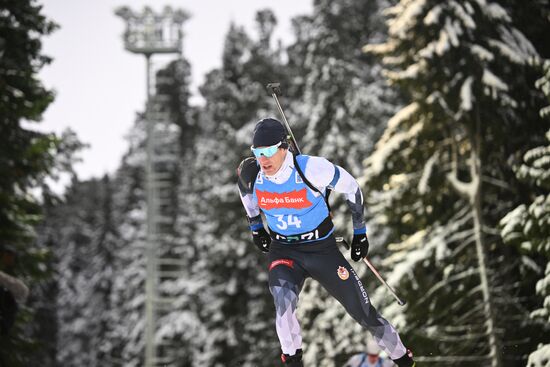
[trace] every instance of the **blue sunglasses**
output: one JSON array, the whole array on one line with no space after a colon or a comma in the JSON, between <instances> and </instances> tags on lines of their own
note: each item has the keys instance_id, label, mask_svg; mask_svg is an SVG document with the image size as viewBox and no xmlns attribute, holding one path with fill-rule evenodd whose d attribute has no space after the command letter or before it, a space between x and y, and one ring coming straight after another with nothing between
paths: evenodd
<instances>
[{"instance_id":1,"label":"blue sunglasses","mask_svg":"<svg viewBox=\"0 0 550 367\"><path fill-rule=\"evenodd\" d=\"M269 158L276 154L279 147L281 146L282 142L280 142L276 144L271 146L259 148L254 148L256 147L251 146L251 149L256 158L260 158L262 155L268 158Z\"/></svg>"}]
</instances>

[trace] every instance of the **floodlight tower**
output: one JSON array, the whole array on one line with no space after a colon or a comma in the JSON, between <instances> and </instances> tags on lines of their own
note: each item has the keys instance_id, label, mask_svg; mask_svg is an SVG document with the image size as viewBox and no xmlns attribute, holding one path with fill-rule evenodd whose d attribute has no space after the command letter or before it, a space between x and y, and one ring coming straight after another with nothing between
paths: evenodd
<instances>
[{"instance_id":1,"label":"floodlight tower","mask_svg":"<svg viewBox=\"0 0 550 367\"><path fill-rule=\"evenodd\" d=\"M155 155L155 149L163 142L159 141L155 125L158 120L158 109L152 98L151 82L152 66L151 58L155 54L176 54L181 55L183 34L182 29L183 22L189 18L188 14L181 10L174 10L170 7L165 7L162 12L156 13L149 7L145 7L142 12L135 12L127 7L120 7L114 12L126 21L126 29L123 36L125 49L131 52L144 55L146 60L146 101L145 114L147 141L146 184L147 216L147 239L146 256L147 262L145 291L146 295L145 308L146 319L145 332L145 367L152 367L164 362L159 358L155 341L157 310L157 303L162 300L158 295L157 287L159 280L159 247L160 225L165 219L159 211L163 198L159 196L158 188L163 177L154 169L159 157Z\"/></svg>"}]
</instances>

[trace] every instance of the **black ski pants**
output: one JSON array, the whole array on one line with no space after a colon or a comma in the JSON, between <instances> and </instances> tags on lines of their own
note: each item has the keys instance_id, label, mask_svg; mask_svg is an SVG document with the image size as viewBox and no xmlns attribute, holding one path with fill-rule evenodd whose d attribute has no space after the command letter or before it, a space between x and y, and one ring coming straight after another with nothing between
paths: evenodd
<instances>
[{"instance_id":1,"label":"black ski pants","mask_svg":"<svg viewBox=\"0 0 550 367\"><path fill-rule=\"evenodd\" d=\"M317 281L335 298L341 303L349 314L361 325L370 332L378 344L393 360L405 355L406 350L393 326L378 313L371 303L366 290L353 268L338 249L334 236L331 235L326 239L309 243L292 245L280 243L275 241L271 244L269 254L269 287L274 299L276 311L276 329L283 353L290 355L295 354L296 350L302 348L302 337L299 323L296 316L299 295L306 278L311 277Z\"/></svg>"}]
</instances>

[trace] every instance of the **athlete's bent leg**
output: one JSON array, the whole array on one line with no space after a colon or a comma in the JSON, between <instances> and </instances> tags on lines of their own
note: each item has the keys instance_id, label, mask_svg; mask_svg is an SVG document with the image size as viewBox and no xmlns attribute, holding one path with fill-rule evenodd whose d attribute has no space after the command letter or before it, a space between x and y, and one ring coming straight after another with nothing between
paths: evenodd
<instances>
[{"instance_id":1,"label":"athlete's bent leg","mask_svg":"<svg viewBox=\"0 0 550 367\"><path fill-rule=\"evenodd\" d=\"M335 298L343 305L346 310L352 317L372 334L375 340L382 350L384 350L391 359L396 360L405 356L407 351L394 327L384 318L378 312L371 303L367 293L359 277L351 266L335 245L333 250L315 256L315 260L308 263L307 269L313 278L320 282L323 287Z\"/></svg>"},{"instance_id":2,"label":"athlete's bent leg","mask_svg":"<svg viewBox=\"0 0 550 367\"><path fill-rule=\"evenodd\" d=\"M276 311L276 329L283 353L289 356L294 356L302 347L302 339L300 326L296 316L296 312L299 295L305 279L305 273L294 260L286 258L277 258L270 255L269 288L273 297Z\"/></svg>"}]
</instances>

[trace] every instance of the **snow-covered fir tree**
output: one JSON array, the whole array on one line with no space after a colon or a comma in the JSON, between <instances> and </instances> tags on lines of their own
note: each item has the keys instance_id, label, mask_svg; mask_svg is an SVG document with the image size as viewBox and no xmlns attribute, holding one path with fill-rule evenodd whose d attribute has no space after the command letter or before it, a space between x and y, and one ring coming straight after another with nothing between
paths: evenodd
<instances>
[{"instance_id":1,"label":"snow-covered fir tree","mask_svg":"<svg viewBox=\"0 0 550 367\"><path fill-rule=\"evenodd\" d=\"M291 90L296 89L300 91L300 96L295 96L293 107L297 114L295 118L298 131L303 131L302 150L307 154L324 156L345 167L353 174L357 175L362 172L362 159L372 148L374 143L381 133L383 122L395 112L396 97L380 76L380 65L377 60L362 54L360 50L365 43L378 41L383 37L385 27L382 21L381 10L387 5L387 1L367 1L348 0L339 2L325 1L315 2L312 15L300 17L294 20L294 27L298 37L296 43L289 47L289 71L293 77L291 81Z\"/></svg>"},{"instance_id":2,"label":"snow-covered fir tree","mask_svg":"<svg viewBox=\"0 0 550 367\"><path fill-rule=\"evenodd\" d=\"M550 130L546 132L547 144L532 149L526 152L523 158L523 163L515 169L516 174L520 180L534 186L529 196L531 201L520 205L510 212L501 220L502 236L505 243L517 246L526 257L525 261L537 268L542 277L537 283L535 292L543 298L542 306L531 312L531 316L542 323L545 327L545 334L541 335L540 342L536 350L529 356L528 365L535 367L544 367L550 358L549 329L550 317L550 196L550 135ZM536 83L550 99L550 61L544 62L545 75ZM550 118L550 105L541 110L541 116L547 119ZM532 258L526 256L531 254L542 255L542 260L538 263Z\"/></svg>"},{"instance_id":3,"label":"snow-covered fir tree","mask_svg":"<svg viewBox=\"0 0 550 367\"><path fill-rule=\"evenodd\" d=\"M200 89L206 103L199 116L200 135L195 144L192 184L197 198L194 204L194 226L196 230L193 239L198 251L193 269L195 275L204 277L206 285L199 293L200 315L208 336L195 362L199 366L273 366L280 353L274 327L274 307L267 285L267 259L252 244L245 213L236 188L236 168L243 158L250 155L250 143L253 125L261 118L274 115L275 107L270 105L270 98L265 89L265 83L282 78L279 51L271 46L271 36L276 23L273 13L269 11L259 11L256 18L259 31L258 40L251 37L240 27L231 25L225 40L222 67L209 73Z\"/></svg>"},{"instance_id":4,"label":"snow-covered fir tree","mask_svg":"<svg viewBox=\"0 0 550 367\"><path fill-rule=\"evenodd\" d=\"M145 293L147 233L146 221L147 209L145 186L147 161L146 148L147 124L151 124L149 133L155 135L155 144L151 165L157 176L163 175L162 188L156 181L154 190L159 190L158 214L163 220L162 224L158 224L155 241L157 257L180 263L159 264L158 270L161 275L156 282L156 292L159 298L176 300L163 304L156 303L154 332L157 344L164 344L163 349L156 350L159 356L176 360L183 366L190 365L193 349L187 324L182 323L180 313L186 316L191 304L189 291L181 287L182 282L193 282L189 272L183 271L190 267L191 259L188 255L194 251L188 240L187 227L178 228L182 217L189 215L184 207L180 209L179 191L181 178L182 146L188 143L181 130L188 127L188 104L189 88L188 84L189 64L185 59L180 58L156 72L156 90L150 101L149 110L146 115L138 117L136 124L128 136L130 148L115 176L117 191L115 195L118 230L120 234L116 259L116 281L113 287L112 297L114 306L111 312L111 318L116 326L108 339L111 360L114 365L138 366L143 364L145 342L144 335L147 326L145 316ZM186 333L183 337L182 330Z\"/></svg>"},{"instance_id":5,"label":"snow-covered fir tree","mask_svg":"<svg viewBox=\"0 0 550 367\"><path fill-rule=\"evenodd\" d=\"M158 72L154 105L171 116L161 128L163 152L177 152L177 160L163 166L171 181L166 194L172 202L161 210L167 219L160 255L178 260L177 274L164 276L158 284L159 294L175 299L159 316L156 337L176 366L230 366L271 367L279 363L280 350L274 323L274 308L267 284L267 259L253 245L235 184L237 164L248 155L253 126L261 118L279 115L265 87L266 82L282 82L282 103L304 154L323 155L356 175L363 174L363 191L368 195L367 214L374 218L369 228L372 256L387 255L377 238L388 235L391 254L379 267L409 305L399 308L388 294L368 272L361 263L357 267L376 307L398 327L406 344L422 359L449 366L521 366L528 362L538 367L548 355L548 256L548 135L548 119L537 115L544 104L541 92L533 87L538 71L529 61L548 54L547 29L548 0L528 2L476 0L452 1L421 0L335 1L314 1L314 13L293 20L296 41L286 50L272 39L277 22L271 10L257 12L257 33L252 36L233 23L226 37L221 67L210 72L201 88L205 106L189 107L189 63L181 58ZM146 248L146 117L140 114L128 136L130 146L116 173L101 180L74 181L63 200L46 204L48 219L39 230L38 247L28 245L37 205L26 201L2 206L1 215L20 218L19 223L1 222L2 230L18 227L14 242L25 263L15 271L34 281L46 275L49 248L57 268L53 283L43 283L33 297L47 295L52 302L33 300L42 317L34 333L51 340L45 366L140 366L144 364ZM306 363L322 367L340 366L350 353L363 350L367 334L314 282L306 282L299 309L303 330ZM16 184L26 188L43 175L30 168L51 167L38 157ZM341 233L350 227L346 208L335 202L335 221ZM14 139L39 137L21 129L12 135L2 135L7 148L15 147ZM43 106L52 96L36 85L36 104ZM391 89L383 83L380 61L369 52L382 55ZM12 345L18 351L31 349L21 333ZM19 332L32 313L24 309L16 327ZM388 35L381 12L390 4ZM22 153L9 149L9 161L17 162ZM363 172L363 160L381 137ZM14 363L37 361L17 356ZM371 44L366 55L359 50L366 43ZM45 325L57 317L57 325ZM538 84L548 85L548 76Z\"/></svg>"},{"instance_id":6,"label":"snow-covered fir tree","mask_svg":"<svg viewBox=\"0 0 550 367\"><path fill-rule=\"evenodd\" d=\"M57 310L58 317L57 350L57 362L66 365L87 365L138 366L143 364L145 319L144 314L145 301L144 297L146 269L145 250L147 246L146 235L146 213L145 178L146 156L145 151L147 119L139 115L135 125L128 135L129 148L113 178L81 182L74 180L61 203L50 209L43 236L55 239L54 253L57 260ZM180 138L178 133L169 131L170 141L162 141L164 147L179 146ZM167 211L175 216L176 201ZM175 192L178 186L176 181L171 183L170 191ZM177 170L173 177L177 179Z\"/></svg>"},{"instance_id":7,"label":"snow-covered fir tree","mask_svg":"<svg viewBox=\"0 0 550 367\"><path fill-rule=\"evenodd\" d=\"M535 299L524 289L532 285L534 274L523 264L518 253L503 245L497 226L500 218L516 205L523 191L511 168L525 150L539 142L545 127L537 113L542 103L542 96L533 86L536 72L527 61L539 55L529 40L512 23L510 15L498 2L481 0L457 1L403 0L388 10L389 37L386 43L366 46L365 50L382 56L388 80L405 93L410 102L389 120L387 128L367 162L365 181L368 190L378 190L373 195L378 220L393 231L391 249L395 252L386 263L392 270L389 284L399 284L401 293L410 301L406 309L392 307L385 310L390 319L397 316L405 340L425 359L453 366L484 365L513 366L525 364L525 355L537 342L534 331L538 326L529 319L526 311Z\"/></svg>"},{"instance_id":8,"label":"snow-covered fir tree","mask_svg":"<svg viewBox=\"0 0 550 367\"><path fill-rule=\"evenodd\" d=\"M146 121L140 116L127 136L129 148L112 180L112 185L117 188L113 193L113 215L119 235L115 248L114 271L114 282L112 286L111 301L112 308L108 312L113 326L102 349L107 356L104 363L111 363L115 366L138 366L143 364L144 348L144 303L145 276L146 220L145 179L145 127Z\"/></svg>"},{"instance_id":9,"label":"snow-covered fir tree","mask_svg":"<svg viewBox=\"0 0 550 367\"><path fill-rule=\"evenodd\" d=\"M341 166L357 177L362 173L362 162L373 148L375 142L380 135L386 120L396 111L398 100L396 93L390 89L381 74L381 64L376 58L361 54L361 48L365 43L380 41L385 33L385 26L381 12L387 5L387 1L366 1L349 0L340 2L324 1L315 2L313 14L296 18L293 22L297 41L288 48L289 70L291 77L290 90L293 95L289 116L302 151L306 154L320 155ZM366 333L346 313L336 300L332 299L318 283L307 281L302 292L299 309L304 338L306 363L314 363L319 366L332 366L343 364L349 354L363 350L366 342ZM350 234L351 222L347 206L335 193L332 198L335 223L339 234ZM356 268L362 275L365 269L360 263Z\"/></svg>"},{"instance_id":10,"label":"snow-covered fir tree","mask_svg":"<svg viewBox=\"0 0 550 367\"><path fill-rule=\"evenodd\" d=\"M165 96L164 110L177 129L166 131L160 146L170 146L172 150L177 147L177 164L167 171L172 175L172 206L165 208L165 215L173 219L173 226L164 233L165 242L162 256L176 261L171 265L165 265L163 269L167 274L174 273L161 282L159 289L160 295L175 299L158 320L157 339L163 343L166 356L172 360L175 366L193 366L196 359L198 359L206 337L203 324L200 318L200 304L197 297L202 290L208 286L207 274L194 272L199 250L194 240L195 222L201 207L195 204L199 198L193 185L195 153L194 146L199 130L196 124L195 113L189 105L189 87L190 65L185 59L179 59L160 71L157 78L157 94Z\"/></svg>"},{"instance_id":11,"label":"snow-covered fir tree","mask_svg":"<svg viewBox=\"0 0 550 367\"><path fill-rule=\"evenodd\" d=\"M116 237L111 219L110 190L108 179L93 180L80 184L73 184L72 189L67 192L62 203L47 210L48 217L41 230L43 241L48 242L54 251L56 268L56 292L50 301L54 303L57 322L56 338L50 341L56 343L57 359L56 363L62 363L66 365L77 365L81 362L91 366L101 365L99 348L94 347L101 345L106 339L110 326L107 314L109 307L110 289L113 280L112 267L112 246Z\"/></svg>"},{"instance_id":12,"label":"snow-covered fir tree","mask_svg":"<svg viewBox=\"0 0 550 367\"><path fill-rule=\"evenodd\" d=\"M47 292L56 288L51 282L54 263L50 244L42 242L36 231L43 220L43 204L40 200L40 190L45 195L51 192L47 186L61 171L70 170L71 156L81 145L70 131L63 136L38 130L35 126L42 120L43 114L54 99L55 93L44 86L38 74L42 68L53 60L42 52L42 39L56 30L56 24L43 14L42 7L35 1L27 0L15 2L3 2L0 14L0 124L0 338L0 365L16 367L43 363L44 367L53 364L51 352L55 351L54 342L56 330L53 320L55 309Z\"/></svg>"}]
</instances>

